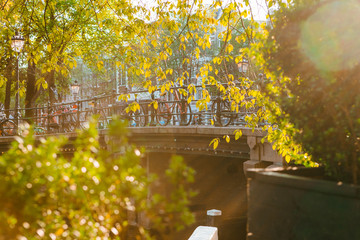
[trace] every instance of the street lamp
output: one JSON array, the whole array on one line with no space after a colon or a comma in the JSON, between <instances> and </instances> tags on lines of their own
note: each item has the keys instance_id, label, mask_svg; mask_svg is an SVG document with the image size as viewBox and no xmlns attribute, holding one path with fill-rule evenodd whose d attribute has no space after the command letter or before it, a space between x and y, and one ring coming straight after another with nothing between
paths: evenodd
<instances>
[{"instance_id":1,"label":"street lamp","mask_svg":"<svg viewBox=\"0 0 360 240\"><path fill-rule=\"evenodd\" d=\"M77 94L78 94L80 89L80 85L78 83L76 79L75 81L71 86L71 91L74 96L74 101L78 100L77 99Z\"/></svg>"},{"instance_id":2,"label":"street lamp","mask_svg":"<svg viewBox=\"0 0 360 240\"><path fill-rule=\"evenodd\" d=\"M15 117L17 121L17 125L18 125L18 121L19 101L19 54L22 50L25 42L25 39L24 38L20 36L18 32L17 33L16 31L15 36L12 37L11 46L14 51L17 52L17 56L16 60L17 72L16 70L17 76L16 90L15 107Z\"/></svg>"},{"instance_id":3,"label":"street lamp","mask_svg":"<svg viewBox=\"0 0 360 240\"><path fill-rule=\"evenodd\" d=\"M249 66L249 62L245 59L242 60L242 61L238 63L238 66L239 72L244 73L246 73L248 70Z\"/></svg>"},{"instance_id":4,"label":"street lamp","mask_svg":"<svg viewBox=\"0 0 360 240\"><path fill-rule=\"evenodd\" d=\"M16 31L15 36L13 36L11 40L12 40L11 45L12 49L18 53L22 51L24 44L25 40L24 38L20 36L18 32L17 33Z\"/></svg>"}]
</instances>

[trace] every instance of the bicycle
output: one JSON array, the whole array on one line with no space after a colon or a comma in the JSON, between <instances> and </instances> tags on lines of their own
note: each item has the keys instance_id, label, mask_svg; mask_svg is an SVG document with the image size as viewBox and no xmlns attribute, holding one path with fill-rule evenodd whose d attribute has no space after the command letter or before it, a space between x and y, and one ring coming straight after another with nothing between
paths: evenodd
<instances>
[{"instance_id":1,"label":"bicycle","mask_svg":"<svg viewBox=\"0 0 360 240\"><path fill-rule=\"evenodd\" d=\"M162 126L168 125L173 116L174 123L179 123L179 125L186 126L191 123L192 115L191 107L185 100L180 98L180 92L175 88L172 95L174 99L173 101L169 101L166 98L167 92L161 93L159 99L158 108L156 109L156 113L157 123Z\"/></svg>"},{"instance_id":2,"label":"bicycle","mask_svg":"<svg viewBox=\"0 0 360 240\"><path fill-rule=\"evenodd\" d=\"M73 106L61 107L60 106L60 110L59 114L60 114L59 120L61 127L61 129L65 132L74 132L77 127L77 118L75 115L77 114L78 108L77 110L77 105L71 105Z\"/></svg>"},{"instance_id":3,"label":"bicycle","mask_svg":"<svg viewBox=\"0 0 360 240\"><path fill-rule=\"evenodd\" d=\"M231 103L227 100L222 100L216 99L213 103L211 107L211 111L214 115L213 116L213 120L215 123L215 125L223 126L227 126L231 124L232 123L234 118L236 118L236 113L234 113L231 109Z\"/></svg>"},{"instance_id":4,"label":"bicycle","mask_svg":"<svg viewBox=\"0 0 360 240\"><path fill-rule=\"evenodd\" d=\"M217 97L214 101L211 107L211 111L213 114L213 120L215 124L216 125L223 126L225 127L230 125L231 124L236 123L236 120L241 120L239 121L245 122L245 117L251 114L254 114L255 110L255 108L251 107L248 108L245 103L240 103L240 104L233 102L233 103L226 99L226 100L220 99L222 98ZM232 106L232 104L239 105L237 106ZM237 107L237 112L236 110Z\"/></svg>"},{"instance_id":5,"label":"bicycle","mask_svg":"<svg viewBox=\"0 0 360 240\"><path fill-rule=\"evenodd\" d=\"M131 127L137 127L135 126L143 127L147 125L148 121L146 112L144 108L144 104L138 103L137 101L133 101L133 102L126 104L127 103L122 103L116 106L117 113L118 111L121 119L126 119ZM133 111L130 109L128 109L129 108L131 104L136 104L134 103L139 104L140 109L135 110L137 111ZM128 112L127 113L127 108L128 110Z\"/></svg>"},{"instance_id":6,"label":"bicycle","mask_svg":"<svg viewBox=\"0 0 360 240\"><path fill-rule=\"evenodd\" d=\"M90 108L86 109L84 117L80 116L80 123L81 121L80 127L84 128L86 127L89 120L95 115L99 116L98 117L98 129L105 129L108 127L109 123L108 117L103 108L99 107L98 108L97 98L95 97L89 102ZM84 119L84 121L81 120Z\"/></svg>"},{"instance_id":7,"label":"bicycle","mask_svg":"<svg viewBox=\"0 0 360 240\"><path fill-rule=\"evenodd\" d=\"M16 135L17 131L17 126L13 119L7 118L6 119L6 114L3 112L1 112L0 115L0 135L3 136L12 136Z\"/></svg>"}]
</instances>

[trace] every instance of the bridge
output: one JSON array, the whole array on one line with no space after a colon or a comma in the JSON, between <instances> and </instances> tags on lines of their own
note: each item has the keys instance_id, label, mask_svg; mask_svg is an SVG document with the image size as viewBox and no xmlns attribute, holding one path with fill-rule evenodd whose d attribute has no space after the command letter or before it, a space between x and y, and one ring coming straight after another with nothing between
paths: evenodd
<instances>
[{"instance_id":1,"label":"bridge","mask_svg":"<svg viewBox=\"0 0 360 240\"><path fill-rule=\"evenodd\" d=\"M37 134L44 134L66 132L72 132L77 128L81 128L85 127L90 118L94 115L98 115L99 125L99 129L105 129L111 120L111 116L116 115L128 120L130 127L166 126L170 125L175 126L186 126L190 125L205 126L246 126L246 117L256 115L258 110L253 104L252 97L246 97L240 103L223 97L220 91L207 102L199 101L200 105L196 107L199 96L190 94L185 87L174 87L166 91L156 90L150 93L146 90L127 92L120 94L99 95L89 99L80 99L76 101L49 104L32 108L8 109L0 109L0 132L2 136L10 136L16 134L20 125L26 122L33 124ZM194 86L194 88L201 88L204 86ZM194 101L187 101L190 99L194 99Z\"/></svg>"},{"instance_id":2,"label":"bridge","mask_svg":"<svg viewBox=\"0 0 360 240\"><path fill-rule=\"evenodd\" d=\"M272 148L268 142L261 143L264 133L259 129L250 129L245 126L244 117L252 112L234 114L224 107L225 103L214 99L209 110L196 112L190 107L186 107L187 110L182 112L170 111L170 105L176 103L178 107L187 103L182 100L157 100L158 109L166 109L160 112L153 108L152 99L128 101L126 104L112 100L117 96L104 96L104 98L95 98L33 109L35 116L32 120L38 128L37 138L53 135L66 134L69 138L69 143L61 150L65 153L72 154L75 150L71 143L77 136L75 128L85 127L87 119L86 115L98 113L102 110L106 115L99 117L100 144L106 149L109 140L107 136L107 125L111 115L120 112L123 118L129 120L129 141L138 146L146 147L145 163L150 172L158 173L159 179L155 184L156 188L167 193L164 172L168 160L172 154L182 155L186 163L196 170L196 181L192 187L200 192L193 200L191 207L196 217L196 226L192 226L191 232L199 225L206 225L206 210L213 209L219 209L223 212L221 223L219 227L219 239L234 239L230 236L245 236L246 214L247 209L246 196L246 183L244 169L251 167L261 167L282 166L282 159ZM4 153L9 147L14 136L4 134L0 139L0 153ZM15 124L4 130L13 133L17 133L17 124L29 119L23 118L17 119L5 119L11 121ZM126 108L135 103L139 104L140 110L126 112ZM224 122L212 125L210 120L217 121L219 116L232 122ZM215 149L209 143L216 138L220 139L219 146ZM235 140L235 130L241 130L243 136ZM230 137L229 143L222 137L226 135ZM189 232L185 232L184 236L189 236ZM194 117L201 121L194 122ZM215 108L219 106L225 109ZM57 109L62 109L59 113ZM57 122L52 122L53 118Z\"/></svg>"}]
</instances>

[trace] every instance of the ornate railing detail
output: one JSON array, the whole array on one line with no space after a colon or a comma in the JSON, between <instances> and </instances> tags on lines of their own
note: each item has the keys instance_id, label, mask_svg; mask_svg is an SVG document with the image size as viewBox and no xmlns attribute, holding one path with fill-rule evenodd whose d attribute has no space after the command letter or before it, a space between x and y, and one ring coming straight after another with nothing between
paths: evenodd
<instances>
[{"instance_id":1,"label":"ornate railing detail","mask_svg":"<svg viewBox=\"0 0 360 240\"><path fill-rule=\"evenodd\" d=\"M158 90L150 94L148 91L135 91L118 94L101 95L88 99L80 99L76 101L51 104L30 109L19 109L18 118L14 118L15 114L14 111L10 111L10 115L6 116L4 110L0 110L0 135L5 136L14 135L20 133L20 126L24 123L33 123L36 134L44 134L72 132L76 129L86 127L90 118L94 115L98 115L98 129L106 129L111 120L113 115L117 115L124 119L128 120L129 127L164 126L168 125L179 126L195 125L234 126L243 126L246 124L245 117L256 114L257 110L253 108L249 109L245 108L244 104L239 104L236 111L229 101L222 98L219 94L212 99L203 110L199 111L196 105L196 99L189 103L182 93L181 88L172 88L172 91L162 93ZM25 112L29 110L33 112L33 117L25 117Z\"/></svg>"}]
</instances>

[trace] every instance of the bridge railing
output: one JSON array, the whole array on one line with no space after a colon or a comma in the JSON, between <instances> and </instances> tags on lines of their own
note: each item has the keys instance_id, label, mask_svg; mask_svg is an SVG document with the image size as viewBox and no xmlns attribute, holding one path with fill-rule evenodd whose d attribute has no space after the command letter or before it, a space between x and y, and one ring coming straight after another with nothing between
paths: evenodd
<instances>
[{"instance_id":1,"label":"bridge railing","mask_svg":"<svg viewBox=\"0 0 360 240\"><path fill-rule=\"evenodd\" d=\"M162 126L171 125L179 126L194 125L210 125L221 126L236 125L240 126L246 124L245 117L257 114L257 108L245 108L246 102L251 102L251 98L245 98L243 103L235 103L230 101L225 98L218 92L213 93L210 102L200 111L196 106L197 97L193 97L194 101L188 103L187 98L189 93L185 87L172 87L166 91L162 91L158 89L150 93L146 90L132 91L126 92L119 94L114 93L95 96L89 99L81 99L74 101L43 105L32 108L21 108L17 115L12 109L7 117L0 118L0 129L1 135L9 135L19 133L19 127L24 123L29 123L33 124L37 134L64 132L72 132L76 129L86 127L89 120L93 115L97 115L99 123L97 128L106 128L111 120L111 116L118 115L122 118L128 120L130 127ZM12 122L11 126L6 128L3 122ZM196 89L204 87L202 86L192 86ZM12 132L6 130L14 128Z\"/></svg>"}]
</instances>

